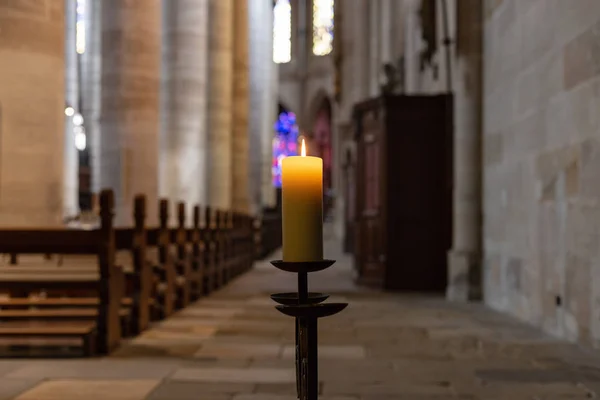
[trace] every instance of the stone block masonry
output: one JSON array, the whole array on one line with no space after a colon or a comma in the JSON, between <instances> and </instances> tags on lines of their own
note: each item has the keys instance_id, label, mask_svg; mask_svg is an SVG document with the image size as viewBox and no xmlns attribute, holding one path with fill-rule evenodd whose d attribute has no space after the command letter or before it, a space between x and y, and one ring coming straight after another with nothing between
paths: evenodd
<instances>
[{"instance_id":1,"label":"stone block masonry","mask_svg":"<svg viewBox=\"0 0 600 400\"><path fill-rule=\"evenodd\" d=\"M600 2L590 0L573 2L504 0L486 2L484 46L484 69L483 199L485 279L484 290L486 303L542 327L550 333L572 340L596 345L600 337L600 162L600 49L598 42L600 27Z\"/></svg>"},{"instance_id":2,"label":"stone block masonry","mask_svg":"<svg viewBox=\"0 0 600 400\"><path fill-rule=\"evenodd\" d=\"M0 3L0 136L0 224L7 226L44 226L60 224L62 219L63 193L64 111L65 101L64 56L65 40L64 1L40 0L34 8L26 1L18 0Z\"/></svg>"}]
</instances>

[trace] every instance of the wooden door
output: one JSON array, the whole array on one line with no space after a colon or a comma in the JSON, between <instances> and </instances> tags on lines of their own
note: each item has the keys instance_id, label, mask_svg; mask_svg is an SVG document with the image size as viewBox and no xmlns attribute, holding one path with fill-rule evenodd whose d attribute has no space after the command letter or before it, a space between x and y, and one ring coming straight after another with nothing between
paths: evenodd
<instances>
[{"instance_id":1,"label":"wooden door","mask_svg":"<svg viewBox=\"0 0 600 400\"><path fill-rule=\"evenodd\" d=\"M385 287L396 290L441 291L445 290L447 278L447 252L451 249L452 191L453 174L452 105L451 95L434 96L400 96L391 100L390 106L394 111L388 111L387 155L388 159L387 210L388 264L386 270Z\"/></svg>"},{"instance_id":2,"label":"wooden door","mask_svg":"<svg viewBox=\"0 0 600 400\"><path fill-rule=\"evenodd\" d=\"M381 286L383 282L385 263L384 250L382 241L384 224L382 220L383 216L381 193L382 169L381 145L382 125L381 121L382 113L378 107L372 107L364 112L358 121L358 128L360 132L358 137L357 158L358 177L356 197L355 252L358 258L356 261L359 271L360 282L371 286Z\"/></svg>"}]
</instances>

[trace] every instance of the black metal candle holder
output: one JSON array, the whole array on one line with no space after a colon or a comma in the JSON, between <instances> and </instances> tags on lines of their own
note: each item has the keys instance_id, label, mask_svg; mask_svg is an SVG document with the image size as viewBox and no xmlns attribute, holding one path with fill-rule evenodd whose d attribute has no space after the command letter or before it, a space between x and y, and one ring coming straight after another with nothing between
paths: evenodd
<instances>
[{"instance_id":1,"label":"black metal candle holder","mask_svg":"<svg viewBox=\"0 0 600 400\"><path fill-rule=\"evenodd\" d=\"M287 262L280 260L270 262L277 268L287 272L297 273L298 287L298 292L272 294L271 298L280 305L276 306L277 310L284 314L295 318L296 331L295 336L296 354L295 358L297 395L299 400L317 400L319 391L318 376L318 332L317 319L333 315L338 313L347 307L348 303L334 303L322 304L329 296L328 294L311 292L308 291L308 273L320 271L328 268L334 264L335 260L328 260L305 262Z\"/></svg>"}]
</instances>

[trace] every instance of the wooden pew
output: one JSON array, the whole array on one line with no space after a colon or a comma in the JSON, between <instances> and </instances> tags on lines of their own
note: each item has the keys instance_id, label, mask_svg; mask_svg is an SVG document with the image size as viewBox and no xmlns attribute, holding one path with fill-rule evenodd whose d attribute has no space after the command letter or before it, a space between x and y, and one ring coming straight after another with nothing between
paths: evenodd
<instances>
[{"instance_id":1,"label":"wooden pew","mask_svg":"<svg viewBox=\"0 0 600 400\"><path fill-rule=\"evenodd\" d=\"M176 274L173 257L171 255L171 245L170 234L168 226L169 213L168 212L168 201L162 198L159 202L159 226L154 228L147 228L147 246L152 248L147 252L148 258L157 281L154 319L160 319L168 317L175 312L177 299L176 278Z\"/></svg>"},{"instance_id":2,"label":"wooden pew","mask_svg":"<svg viewBox=\"0 0 600 400\"><path fill-rule=\"evenodd\" d=\"M224 264L222 272L222 282L227 283L236 276L248 270L252 266L255 251L251 217L240 213L230 211L220 214L219 223L219 230L220 234L219 239L220 254Z\"/></svg>"},{"instance_id":3,"label":"wooden pew","mask_svg":"<svg viewBox=\"0 0 600 400\"><path fill-rule=\"evenodd\" d=\"M153 304L154 280L150 264L147 259L147 235L145 223L147 206L145 195L137 195L134 199L134 226L131 228L120 228L115 230L116 244L117 250L126 251L130 252L130 260L132 268L127 275L127 298L131 299L131 317L130 332L133 334L139 334L148 328L150 322L151 308ZM126 264L121 266L126 269Z\"/></svg>"},{"instance_id":4,"label":"wooden pew","mask_svg":"<svg viewBox=\"0 0 600 400\"><path fill-rule=\"evenodd\" d=\"M217 285L216 278L218 258L216 236L216 228L213 210L208 205L205 209L205 213L204 224L201 230L201 238L204 245L204 254L203 263L204 267L203 274L203 288L204 294L209 294L218 287Z\"/></svg>"},{"instance_id":5,"label":"wooden pew","mask_svg":"<svg viewBox=\"0 0 600 400\"><path fill-rule=\"evenodd\" d=\"M222 213L220 228L223 234L223 241L224 265L222 275L222 279L225 285L226 284L233 279L236 263L233 239L233 227L232 225L233 211L227 211Z\"/></svg>"},{"instance_id":6,"label":"wooden pew","mask_svg":"<svg viewBox=\"0 0 600 400\"><path fill-rule=\"evenodd\" d=\"M224 213L220 210L216 210L215 215L214 213L215 221L213 235L213 239L215 244L216 254L216 258L214 274L215 288L219 288L225 285L225 281L224 280L227 267L227 255L226 240L227 242L226 232L224 226Z\"/></svg>"},{"instance_id":7,"label":"wooden pew","mask_svg":"<svg viewBox=\"0 0 600 400\"><path fill-rule=\"evenodd\" d=\"M130 228L115 228L115 248L117 252L117 263L125 272L125 296L122 300L122 307L120 314L123 324L123 334L139 334L149 326L151 307L153 303L153 280L151 268L146 261L146 233L145 229L146 199L144 195L137 195L134 199L134 226ZM62 296L63 298L50 297L43 299L20 301L14 298L4 301L0 300L0 307L6 310L0 310L0 320L36 318L55 319L83 319L87 316L92 319L95 315L98 302L94 297L96 294L94 290L88 290L78 285L57 291L51 289L52 285L48 284L43 290L49 291L50 296ZM79 279L85 275L89 275L89 279L93 279L97 274L94 256L64 260L62 254L57 254L60 262L66 261L68 265L54 265L50 262L31 265L15 265L14 273L41 276L53 275L54 279ZM32 312L31 307L44 307L43 312ZM6 268L0 268L0 274L11 271ZM77 308L90 307L85 312ZM13 265L18 260L14 255Z\"/></svg>"},{"instance_id":8,"label":"wooden pew","mask_svg":"<svg viewBox=\"0 0 600 400\"><path fill-rule=\"evenodd\" d=\"M195 205L193 209L193 223L191 228L186 229L186 239L191 247L191 254L190 258L192 274L193 276L191 288L191 300L194 301L200 298L204 293L204 257L205 245L202 238L200 223L201 210L199 205Z\"/></svg>"},{"instance_id":9,"label":"wooden pew","mask_svg":"<svg viewBox=\"0 0 600 400\"><path fill-rule=\"evenodd\" d=\"M234 218L235 245L235 249L237 261L237 273L240 274L249 270L252 266L255 258L256 248L254 234L254 219L248 215L236 214Z\"/></svg>"},{"instance_id":10,"label":"wooden pew","mask_svg":"<svg viewBox=\"0 0 600 400\"><path fill-rule=\"evenodd\" d=\"M263 258L267 256L282 245L281 224L281 215L280 210L267 210L263 215L260 224L260 252L259 257Z\"/></svg>"},{"instance_id":11,"label":"wooden pew","mask_svg":"<svg viewBox=\"0 0 600 400\"><path fill-rule=\"evenodd\" d=\"M100 196L100 216L101 224L98 229L83 231L64 229L0 229L0 252L12 254L44 254L57 253L69 255L93 255L97 257L98 268L96 273L29 274L16 271L12 273L1 273L0 278L0 291L9 292L17 289L21 292L28 293L47 288L66 290L75 288L97 292L97 315L95 321L64 321L30 320L26 322L17 321L0 324L0 338L80 338L84 354L89 355L96 353L107 354L119 345L121 338L121 328L120 321L122 299L125 289L125 277L122 269L115 264L116 244L113 217L114 200L112 191L104 190Z\"/></svg>"},{"instance_id":12,"label":"wooden pew","mask_svg":"<svg viewBox=\"0 0 600 400\"><path fill-rule=\"evenodd\" d=\"M25 237L10 231L11 240L0 243L0 253L11 253L11 261L16 264L18 254L43 254L46 259L56 256L89 255L74 266L47 267L14 266L19 268L6 274L0 266L0 287L27 297L34 290L45 290L71 296L67 298L26 299L22 298L0 299L0 321L9 319L10 323L0 323L0 337L18 337L19 320L40 321L44 323L27 324L22 331L26 337L81 337L87 354L93 353L95 336L99 336L98 350L105 353L113 349L124 332L128 330L136 334L147 328L151 319L168 317L177 309L225 284L251 267L255 252L253 221L249 216L230 212L214 211L208 206L204 211L204 220L202 225L200 206L194 206L193 226L186 228L185 204L177 204L177 227L169 228L169 205L167 200L161 200L159 206L159 226L152 228L145 227L146 201L144 195L136 196L134 204L134 227L113 229L111 219L111 259L106 254L102 260L112 260L112 269L98 272L89 257L99 257L99 245L89 243L83 248L84 239L106 230L106 193L102 192L101 225L99 229L90 231L68 230L49 230L48 236L62 237L58 242L42 237L39 244L32 238L41 230L35 230ZM119 318L129 321L116 336L114 328ZM119 299L116 303L107 293L112 294L119 292ZM71 235L80 241L70 241ZM129 253L129 257L122 257L123 253ZM0 230L0 241L4 236ZM120 256L115 260L117 250ZM111 278L104 282L104 276Z\"/></svg>"},{"instance_id":13,"label":"wooden pew","mask_svg":"<svg viewBox=\"0 0 600 400\"><path fill-rule=\"evenodd\" d=\"M171 304L171 311L185 307L192 301L197 299L202 295L207 294L224 284L224 252L222 224L223 213L219 211L215 212L208 206L205 210L205 216L204 227L200 223L201 210L199 206L194 206L193 224L192 228L186 228L185 223L186 219L185 204L181 202L177 204L177 227L168 229L169 215L169 202L164 198L160 204L160 230L168 231L168 240L164 239L159 248L159 263L164 269L165 265L172 270L172 284L166 278L166 270L161 273L163 279L162 286L171 292L175 303ZM169 315L163 313L163 317Z\"/></svg>"},{"instance_id":14,"label":"wooden pew","mask_svg":"<svg viewBox=\"0 0 600 400\"><path fill-rule=\"evenodd\" d=\"M174 247L173 253L175 269L177 275L176 280L176 287L177 293L176 308L179 309L186 307L192 300L192 291L193 283L196 277L192 270L192 256L191 249L188 245L188 240L187 231L185 225L186 218L185 203L179 202L177 205L177 227L170 230L170 241Z\"/></svg>"}]
</instances>

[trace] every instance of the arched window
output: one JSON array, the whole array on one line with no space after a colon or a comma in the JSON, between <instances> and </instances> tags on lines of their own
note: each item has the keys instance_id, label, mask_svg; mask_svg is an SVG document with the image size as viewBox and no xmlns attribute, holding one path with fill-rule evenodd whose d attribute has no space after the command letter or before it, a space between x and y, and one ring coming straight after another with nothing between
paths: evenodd
<instances>
[{"instance_id":1,"label":"arched window","mask_svg":"<svg viewBox=\"0 0 600 400\"><path fill-rule=\"evenodd\" d=\"M322 56L331 53L333 46L334 11L334 0L313 0L313 55Z\"/></svg>"},{"instance_id":2,"label":"arched window","mask_svg":"<svg viewBox=\"0 0 600 400\"><path fill-rule=\"evenodd\" d=\"M276 63L286 63L291 61L291 35L292 31L291 26L291 6L289 0L277 0L274 10L273 41L273 61Z\"/></svg>"},{"instance_id":3,"label":"arched window","mask_svg":"<svg viewBox=\"0 0 600 400\"><path fill-rule=\"evenodd\" d=\"M86 0L77 0L76 3L76 50L78 54L83 54L85 51L85 42L86 44L85 31L84 15L86 8Z\"/></svg>"}]
</instances>

